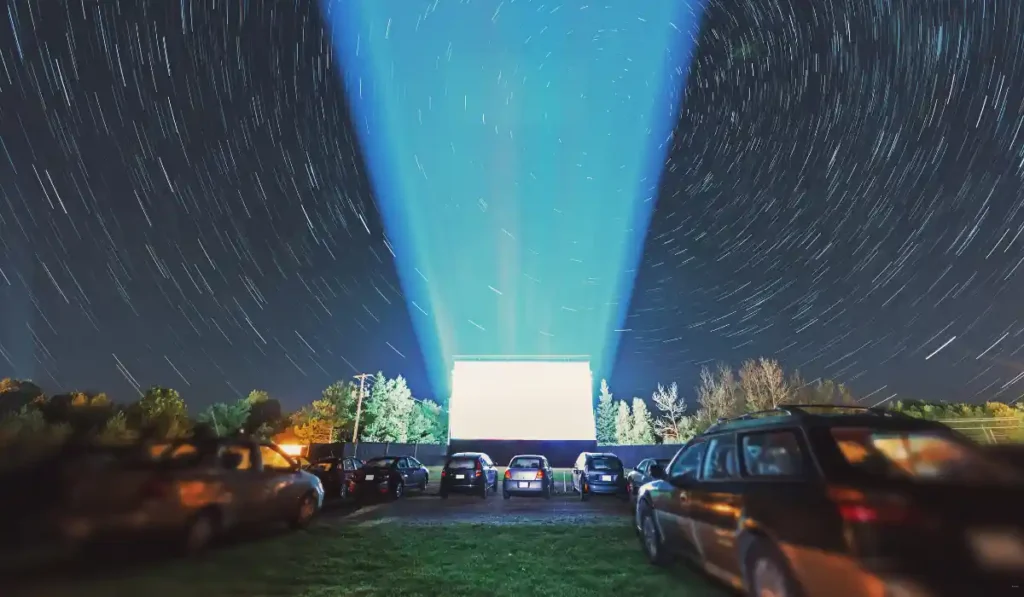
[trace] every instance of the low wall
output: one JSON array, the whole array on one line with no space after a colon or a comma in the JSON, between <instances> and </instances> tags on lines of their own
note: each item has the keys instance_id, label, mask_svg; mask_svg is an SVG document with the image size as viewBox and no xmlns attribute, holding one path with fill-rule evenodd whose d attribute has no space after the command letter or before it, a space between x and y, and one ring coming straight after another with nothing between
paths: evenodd
<instances>
[{"instance_id":1,"label":"low wall","mask_svg":"<svg viewBox=\"0 0 1024 597\"><path fill-rule=\"evenodd\" d=\"M331 456L354 456L365 460L372 457L390 455L403 455L415 457L426 466L441 466L445 463L450 446L434 444L408 444L368 443L364 442L354 446L348 443L314 444L309 447L309 456L310 460ZM667 444L665 445L599 445L595 448L591 447L581 448L616 454L627 468L631 468L646 458L672 458L682 445ZM522 453L522 442L511 441L505 442L498 442L491 440L485 450L499 466L504 466L514 453ZM572 454L562 454L560 449L558 454L547 454L543 448L538 450L549 458L554 467L571 467L579 451ZM460 450L465 450L471 447L458 442L452 447Z\"/></svg>"}]
</instances>

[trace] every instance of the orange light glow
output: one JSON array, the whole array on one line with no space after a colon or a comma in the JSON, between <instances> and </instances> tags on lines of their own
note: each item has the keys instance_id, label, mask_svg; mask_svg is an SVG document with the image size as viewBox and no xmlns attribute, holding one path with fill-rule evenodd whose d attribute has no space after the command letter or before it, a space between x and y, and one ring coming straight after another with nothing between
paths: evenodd
<instances>
[{"instance_id":1,"label":"orange light glow","mask_svg":"<svg viewBox=\"0 0 1024 597\"><path fill-rule=\"evenodd\" d=\"M284 453L290 456L301 456L305 450L305 446L300 444L283 444L279 446Z\"/></svg>"}]
</instances>

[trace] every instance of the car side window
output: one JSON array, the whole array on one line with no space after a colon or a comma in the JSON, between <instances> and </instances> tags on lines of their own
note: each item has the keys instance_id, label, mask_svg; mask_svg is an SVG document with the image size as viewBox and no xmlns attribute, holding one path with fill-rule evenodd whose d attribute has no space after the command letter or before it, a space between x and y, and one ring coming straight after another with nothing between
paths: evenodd
<instances>
[{"instance_id":1,"label":"car side window","mask_svg":"<svg viewBox=\"0 0 1024 597\"><path fill-rule=\"evenodd\" d=\"M488 466L493 466L493 463L487 454L481 454L481 458L484 464Z\"/></svg>"},{"instance_id":2,"label":"car side window","mask_svg":"<svg viewBox=\"0 0 1024 597\"><path fill-rule=\"evenodd\" d=\"M637 470L642 474L647 475L651 461L649 459L645 459L637 466Z\"/></svg>"},{"instance_id":3,"label":"car side window","mask_svg":"<svg viewBox=\"0 0 1024 597\"><path fill-rule=\"evenodd\" d=\"M790 430L775 431L745 434L742 438L740 450L744 464L746 474L753 477L768 476L800 476L804 474L804 456L799 439L794 431Z\"/></svg>"},{"instance_id":4,"label":"car side window","mask_svg":"<svg viewBox=\"0 0 1024 597\"><path fill-rule=\"evenodd\" d=\"M679 453L670 465L668 475L670 479L681 479L685 478L696 479L701 460L707 446L706 442L700 442L689 446Z\"/></svg>"},{"instance_id":5,"label":"car side window","mask_svg":"<svg viewBox=\"0 0 1024 597\"><path fill-rule=\"evenodd\" d=\"M397 467L402 469L409 468L409 463L407 458L400 458L397 462Z\"/></svg>"},{"instance_id":6,"label":"car side window","mask_svg":"<svg viewBox=\"0 0 1024 597\"><path fill-rule=\"evenodd\" d=\"M242 445L227 445L222 448L220 461L223 467L232 470L248 470L252 469L252 457L250 447ZM228 461L233 465L236 461L238 466L227 466Z\"/></svg>"},{"instance_id":7,"label":"car side window","mask_svg":"<svg viewBox=\"0 0 1024 597\"><path fill-rule=\"evenodd\" d=\"M345 459L343 462L343 470L347 471L351 470L355 470L355 462L351 459Z\"/></svg>"},{"instance_id":8,"label":"car side window","mask_svg":"<svg viewBox=\"0 0 1024 597\"><path fill-rule=\"evenodd\" d=\"M421 467L423 465L416 459L411 457L407 458L410 467L417 468Z\"/></svg>"},{"instance_id":9,"label":"car side window","mask_svg":"<svg viewBox=\"0 0 1024 597\"><path fill-rule=\"evenodd\" d=\"M708 443L707 456L704 460L702 479L707 480L720 480L738 477L738 466L734 439L732 435L713 437Z\"/></svg>"},{"instance_id":10,"label":"car side window","mask_svg":"<svg viewBox=\"0 0 1024 597\"><path fill-rule=\"evenodd\" d=\"M265 470L276 471L281 472L293 470L293 464L285 455L268 445L260 445L259 448L264 471Z\"/></svg>"}]
</instances>

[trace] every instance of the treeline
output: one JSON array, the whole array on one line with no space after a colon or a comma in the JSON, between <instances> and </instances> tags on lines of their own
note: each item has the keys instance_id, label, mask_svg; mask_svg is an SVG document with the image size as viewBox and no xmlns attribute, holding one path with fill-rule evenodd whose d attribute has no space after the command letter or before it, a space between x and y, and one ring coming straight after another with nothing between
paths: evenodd
<instances>
[{"instance_id":1,"label":"treeline","mask_svg":"<svg viewBox=\"0 0 1024 597\"><path fill-rule=\"evenodd\" d=\"M340 381L328 386L316 400L294 412L285 412L280 402L260 389L234 401L214 403L190 417L185 399L174 389L154 386L146 390L138 400L126 405L115 404L103 393L72 392L48 396L35 383L7 378L0 381L0 447L17 442L59 444L74 436L113 443L143 440L166 441L189 436L198 426L205 426L221 437L241 432L268 439L288 430L302 443L352 441L360 387L352 382ZM447 415L437 403L415 399L403 377L389 378L378 372L366 385L359 428L360 441L369 442L436 443L446 441Z\"/></svg>"},{"instance_id":2,"label":"treeline","mask_svg":"<svg viewBox=\"0 0 1024 597\"><path fill-rule=\"evenodd\" d=\"M602 380L595 416L598 442L602 444L629 444L682 443L705 430L719 419L737 416L747 412L768 410L788 404L826 404L860 406L871 406L842 383L827 378L806 382L797 371L788 377L776 359L760 358L745 361L737 371L723 362L712 368L703 366L693 401L688 401L679 392L677 384L658 385L650 400L656 412L652 412L643 399L634 397L630 402L615 400L606 381ZM984 423L984 419L1013 419L1024 428L1024 404L1011 405L1000 402L987 402L983 404L932 402L917 400L897 400L881 407L916 417L947 422ZM1011 439L1024 439L1021 429L1009 433Z\"/></svg>"}]
</instances>

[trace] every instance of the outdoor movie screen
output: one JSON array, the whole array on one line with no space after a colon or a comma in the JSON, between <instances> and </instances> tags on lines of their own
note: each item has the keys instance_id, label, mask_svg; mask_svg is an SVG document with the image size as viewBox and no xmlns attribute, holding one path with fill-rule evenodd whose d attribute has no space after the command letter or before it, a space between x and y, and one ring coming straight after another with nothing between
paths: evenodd
<instances>
[{"instance_id":1,"label":"outdoor movie screen","mask_svg":"<svg viewBox=\"0 0 1024 597\"><path fill-rule=\"evenodd\" d=\"M449 405L450 439L455 440L475 439L504 440L594 440L593 383L589 362L582 361L532 360L456 360L453 367L452 393Z\"/></svg>"}]
</instances>

